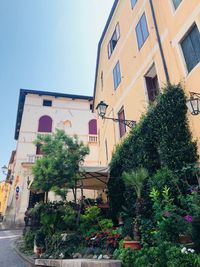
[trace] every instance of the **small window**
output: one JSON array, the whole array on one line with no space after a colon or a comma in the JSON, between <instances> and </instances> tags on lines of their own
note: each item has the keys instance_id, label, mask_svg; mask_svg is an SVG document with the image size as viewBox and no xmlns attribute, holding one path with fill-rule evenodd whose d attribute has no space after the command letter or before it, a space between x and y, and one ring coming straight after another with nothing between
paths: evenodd
<instances>
[{"instance_id":1,"label":"small window","mask_svg":"<svg viewBox=\"0 0 200 267\"><path fill-rule=\"evenodd\" d=\"M150 104L155 101L156 98L159 93L160 92L158 79L155 66L154 63L152 66L146 74L145 77L146 86L148 95L149 102Z\"/></svg>"},{"instance_id":2,"label":"small window","mask_svg":"<svg viewBox=\"0 0 200 267\"><path fill-rule=\"evenodd\" d=\"M52 106L52 101L50 100L43 100L43 106Z\"/></svg>"},{"instance_id":3,"label":"small window","mask_svg":"<svg viewBox=\"0 0 200 267\"><path fill-rule=\"evenodd\" d=\"M131 5L133 9L135 5L136 5L137 1L138 0L131 0Z\"/></svg>"},{"instance_id":4,"label":"small window","mask_svg":"<svg viewBox=\"0 0 200 267\"><path fill-rule=\"evenodd\" d=\"M183 0L172 0L173 4L175 9L177 9L180 4L182 1Z\"/></svg>"},{"instance_id":5,"label":"small window","mask_svg":"<svg viewBox=\"0 0 200 267\"><path fill-rule=\"evenodd\" d=\"M120 33L119 24L118 22L115 28L114 32L111 38L111 39L108 44L108 58L110 58L113 51L120 37Z\"/></svg>"},{"instance_id":6,"label":"small window","mask_svg":"<svg viewBox=\"0 0 200 267\"><path fill-rule=\"evenodd\" d=\"M41 145L36 145L36 155L42 155L43 153L41 149Z\"/></svg>"},{"instance_id":7,"label":"small window","mask_svg":"<svg viewBox=\"0 0 200 267\"><path fill-rule=\"evenodd\" d=\"M113 75L114 85L114 89L116 90L121 81L121 77L120 66L119 61L118 61L113 70Z\"/></svg>"},{"instance_id":8,"label":"small window","mask_svg":"<svg viewBox=\"0 0 200 267\"><path fill-rule=\"evenodd\" d=\"M122 107L120 111L118 113L119 125L120 139L126 132L126 126L123 121L125 120L125 115L123 107Z\"/></svg>"},{"instance_id":9,"label":"small window","mask_svg":"<svg viewBox=\"0 0 200 267\"><path fill-rule=\"evenodd\" d=\"M189 73L200 61L200 33L196 25L196 23L189 31L181 42L180 44L181 44L182 49L186 64Z\"/></svg>"},{"instance_id":10,"label":"small window","mask_svg":"<svg viewBox=\"0 0 200 267\"><path fill-rule=\"evenodd\" d=\"M147 25L145 13L144 13L138 23L136 27L136 31L138 46L139 50L142 47L147 38L149 34Z\"/></svg>"}]
</instances>

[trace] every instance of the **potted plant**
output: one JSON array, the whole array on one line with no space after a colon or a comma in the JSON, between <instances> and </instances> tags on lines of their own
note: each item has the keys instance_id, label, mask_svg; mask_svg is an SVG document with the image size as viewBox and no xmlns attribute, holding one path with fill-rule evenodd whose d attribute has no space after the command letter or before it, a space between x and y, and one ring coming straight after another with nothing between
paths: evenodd
<instances>
[{"instance_id":1,"label":"potted plant","mask_svg":"<svg viewBox=\"0 0 200 267\"><path fill-rule=\"evenodd\" d=\"M147 170L143 168L140 168L135 171L127 172L123 173L122 177L126 186L131 188L135 190L136 195L135 212L135 218L133 224L133 232L134 240L130 240L130 238L126 237L124 241L124 244L125 248L130 247L134 249L140 249L141 247L139 240L140 242L140 231L139 229L140 225L141 207L142 209L143 200L141 195L142 189L144 182L148 175L148 174Z\"/></svg>"}]
</instances>

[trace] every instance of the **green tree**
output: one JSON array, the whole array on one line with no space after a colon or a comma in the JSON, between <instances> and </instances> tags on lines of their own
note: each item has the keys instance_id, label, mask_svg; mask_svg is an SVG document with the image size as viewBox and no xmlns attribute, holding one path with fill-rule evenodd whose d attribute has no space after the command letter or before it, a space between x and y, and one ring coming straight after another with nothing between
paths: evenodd
<instances>
[{"instance_id":1,"label":"green tree","mask_svg":"<svg viewBox=\"0 0 200 267\"><path fill-rule=\"evenodd\" d=\"M122 176L123 179L126 186L127 187L133 188L137 196L135 205L136 213L136 217L134 223L134 239L138 241L140 238L139 228L140 220L140 215L143 202L142 195L141 197L142 190L144 183L145 179L148 177L148 173L147 170L141 167L134 171L133 170L130 172L124 172Z\"/></svg>"},{"instance_id":2,"label":"green tree","mask_svg":"<svg viewBox=\"0 0 200 267\"><path fill-rule=\"evenodd\" d=\"M71 137L65 134L64 130L56 130L56 132L50 135L49 134L43 135L38 135L35 144L40 147L43 154L43 156L36 161L32 169L32 171L34 178L33 186L35 189L42 190L46 193L46 202L47 200L49 191L52 190L58 192L60 191L56 189L64 188L72 189L74 195L74 199L76 203L76 189L77 183L80 178L79 174L79 167L84 161L85 156L89 153L89 148L82 143L84 142L79 142L77 136Z\"/></svg>"}]
</instances>

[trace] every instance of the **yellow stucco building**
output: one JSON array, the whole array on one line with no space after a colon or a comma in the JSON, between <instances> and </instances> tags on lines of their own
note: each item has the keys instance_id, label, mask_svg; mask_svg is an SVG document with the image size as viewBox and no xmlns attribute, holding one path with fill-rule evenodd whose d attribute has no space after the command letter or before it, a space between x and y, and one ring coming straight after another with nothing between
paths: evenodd
<instances>
[{"instance_id":1,"label":"yellow stucco building","mask_svg":"<svg viewBox=\"0 0 200 267\"><path fill-rule=\"evenodd\" d=\"M141 116L146 110L150 102L154 101L156 95L162 92L162 86L168 82L175 83L181 82L188 97L190 92L200 93L200 0L115 0L106 25L102 34L98 47L95 82L94 89L94 111L100 101L104 101L108 106L107 108L106 117L111 117L137 121L138 122ZM106 119L101 119L99 116L98 121L99 149L99 163L103 165L108 164L111 158L114 147L126 134L129 130L128 126ZM194 139L198 140L199 146L200 126L200 116L193 116L188 113L189 120Z\"/></svg>"},{"instance_id":2,"label":"yellow stucco building","mask_svg":"<svg viewBox=\"0 0 200 267\"><path fill-rule=\"evenodd\" d=\"M0 215L4 215L3 216L5 215L5 210L6 212L8 198L10 190L10 185L9 183L5 181L1 181L0 184Z\"/></svg>"}]
</instances>

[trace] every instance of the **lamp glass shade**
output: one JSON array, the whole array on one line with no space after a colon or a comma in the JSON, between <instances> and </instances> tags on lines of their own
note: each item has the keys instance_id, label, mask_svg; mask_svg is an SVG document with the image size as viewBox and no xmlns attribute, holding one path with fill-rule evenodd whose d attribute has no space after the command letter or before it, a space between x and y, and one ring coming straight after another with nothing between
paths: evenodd
<instances>
[{"instance_id":1,"label":"lamp glass shade","mask_svg":"<svg viewBox=\"0 0 200 267\"><path fill-rule=\"evenodd\" d=\"M5 174L8 170L8 168L4 165L2 168L2 172Z\"/></svg>"},{"instance_id":2,"label":"lamp glass shade","mask_svg":"<svg viewBox=\"0 0 200 267\"><path fill-rule=\"evenodd\" d=\"M188 99L186 103L187 107L192 115L198 115L200 112L200 100L197 98L191 98L189 99Z\"/></svg>"},{"instance_id":3,"label":"lamp glass shade","mask_svg":"<svg viewBox=\"0 0 200 267\"><path fill-rule=\"evenodd\" d=\"M104 117L106 113L106 110L108 106L105 102L101 101L97 106L96 108L98 111L99 116Z\"/></svg>"}]
</instances>

